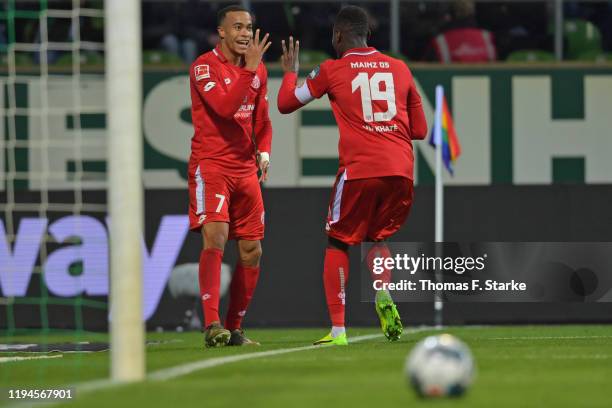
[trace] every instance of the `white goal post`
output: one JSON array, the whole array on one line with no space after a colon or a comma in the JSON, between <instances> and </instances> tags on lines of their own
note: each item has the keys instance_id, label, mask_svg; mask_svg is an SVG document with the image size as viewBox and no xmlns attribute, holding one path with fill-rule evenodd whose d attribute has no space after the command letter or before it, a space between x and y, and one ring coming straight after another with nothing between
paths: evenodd
<instances>
[{"instance_id":1,"label":"white goal post","mask_svg":"<svg viewBox=\"0 0 612 408\"><path fill-rule=\"evenodd\" d=\"M110 287L111 377L113 381L138 381L145 378L145 342L142 303L143 296L141 243L144 221L142 169L143 165L143 150L141 116L142 111L141 22L141 1L105 0L105 35L106 89L108 112L108 196L110 223L111 282Z\"/></svg>"}]
</instances>

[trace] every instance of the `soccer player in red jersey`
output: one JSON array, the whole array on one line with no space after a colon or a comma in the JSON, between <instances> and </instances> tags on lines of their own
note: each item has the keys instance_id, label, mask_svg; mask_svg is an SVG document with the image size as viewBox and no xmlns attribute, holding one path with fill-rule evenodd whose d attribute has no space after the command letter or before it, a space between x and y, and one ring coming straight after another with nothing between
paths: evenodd
<instances>
[{"instance_id":1,"label":"soccer player in red jersey","mask_svg":"<svg viewBox=\"0 0 612 408\"><path fill-rule=\"evenodd\" d=\"M262 252L260 240L264 237L264 208L259 182L267 179L271 148L272 128L268 113L267 90L267 72L261 58L270 45L267 33L260 42L258 29L254 36L251 14L240 6L230 6L218 11L219 45L213 50L199 56L190 67L190 82L194 131L188 168L188 181L190 201L189 213L191 230L202 234L203 246L199 262L199 285L205 324L205 346L259 344L245 337L241 324L256 286L259 274L259 263ZM219 317L220 275L224 247L228 239L237 239L239 256L230 287L230 302L224 327ZM262 176L256 176L259 169Z\"/></svg>"},{"instance_id":2,"label":"soccer player in red jersey","mask_svg":"<svg viewBox=\"0 0 612 408\"><path fill-rule=\"evenodd\" d=\"M367 13L360 7L348 6L341 9L334 23L332 40L338 59L326 61L312 71L302 85L297 86L299 43L290 38L288 46L283 40L282 66L285 73L278 97L278 108L281 113L290 113L327 93L339 130L339 168L331 197L326 225L328 244L325 254L323 279L332 328L330 333L314 344L347 345L345 329L345 289L349 274L348 247L364 241L382 242L400 229L409 213L413 198L413 151L412 140L426 138L427 126L420 98L410 71L403 62L385 55L366 44L370 33ZM389 340L398 340L402 330L401 320L388 291L377 291L376 306L383 331ZM373 255L386 257L390 256L388 248L383 244L376 244L367 257L370 261Z\"/></svg>"}]
</instances>

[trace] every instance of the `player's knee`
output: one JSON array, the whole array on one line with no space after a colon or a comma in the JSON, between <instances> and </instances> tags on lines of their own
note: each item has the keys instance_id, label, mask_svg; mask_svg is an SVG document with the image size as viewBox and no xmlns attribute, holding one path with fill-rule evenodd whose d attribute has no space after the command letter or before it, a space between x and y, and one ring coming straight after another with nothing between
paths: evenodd
<instances>
[{"instance_id":1,"label":"player's knee","mask_svg":"<svg viewBox=\"0 0 612 408\"><path fill-rule=\"evenodd\" d=\"M261 246L258 241L258 244L248 245L243 245L240 249L240 261L242 265L249 266L258 266L262 255L262 250Z\"/></svg>"},{"instance_id":2,"label":"player's knee","mask_svg":"<svg viewBox=\"0 0 612 408\"><path fill-rule=\"evenodd\" d=\"M204 237L204 248L207 249L214 248L223 250L225 246L227 240L227 236L222 232L205 232Z\"/></svg>"}]
</instances>

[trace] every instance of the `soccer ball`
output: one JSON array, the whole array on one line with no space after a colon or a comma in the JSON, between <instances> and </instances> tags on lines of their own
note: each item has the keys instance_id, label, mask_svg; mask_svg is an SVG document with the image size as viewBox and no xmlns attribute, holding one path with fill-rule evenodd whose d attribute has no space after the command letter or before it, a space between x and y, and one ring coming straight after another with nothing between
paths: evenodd
<instances>
[{"instance_id":1,"label":"soccer ball","mask_svg":"<svg viewBox=\"0 0 612 408\"><path fill-rule=\"evenodd\" d=\"M417 343L407 358L405 366L405 373L410 383L419 395L423 397L462 396L472 382L475 369L472 355L468 347L457 338L449 334L428 337Z\"/></svg>"}]
</instances>

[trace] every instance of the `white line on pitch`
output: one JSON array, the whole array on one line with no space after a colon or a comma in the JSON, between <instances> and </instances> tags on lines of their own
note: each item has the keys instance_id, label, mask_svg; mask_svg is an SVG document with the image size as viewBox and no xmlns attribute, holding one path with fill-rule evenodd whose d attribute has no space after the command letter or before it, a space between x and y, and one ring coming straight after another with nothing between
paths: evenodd
<instances>
[{"instance_id":1,"label":"white line on pitch","mask_svg":"<svg viewBox=\"0 0 612 408\"><path fill-rule=\"evenodd\" d=\"M318 349L326 349L326 346L318 346L310 345L305 346L272 350L260 352L247 353L238 355L204 359L194 362L158 370L148 374L146 379L153 381L164 381L206 369L236 362L253 359L273 356L303 351ZM93 391L121 384L109 380L103 379L74 385L77 387L77 392L89 391ZM382 338L381 334L372 334L354 337L349 337L349 344L377 338ZM430 327L423 327L410 330L405 334L414 333L433 329Z\"/></svg>"},{"instance_id":2,"label":"white line on pitch","mask_svg":"<svg viewBox=\"0 0 612 408\"><path fill-rule=\"evenodd\" d=\"M310 345L306 346L281 349L222 357L202 360L178 366L158 370L151 373L146 378L153 381L164 381L192 373L193 372L226 364L240 361L279 355L296 352L322 348L321 346ZM372 334L360 336L349 339L351 343L382 337L380 334Z\"/></svg>"},{"instance_id":3,"label":"white line on pitch","mask_svg":"<svg viewBox=\"0 0 612 408\"><path fill-rule=\"evenodd\" d=\"M50 356L44 355L46 356L31 356L23 357L25 356L4 357L0 357L0 363L16 362L19 361L32 360L47 359L60 358L64 356L62 355L48 355Z\"/></svg>"},{"instance_id":4,"label":"white line on pitch","mask_svg":"<svg viewBox=\"0 0 612 408\"><path fill-rule=\"evenodd\" d=\"M235 362L253 359L273 356L308 350L327 348L326 346L320 346L311 345L305 346L250 353L216 358L207 359L155 371L147 375L147 380L158 381L164 381L192 373L193 372ZM354 343L377 338L381 338L381 334L371 334L354 337L349 337L349 343ZM407 334L430 330L436 330L429 327L421 327L407 331Z\"/></svg>"},{"instance_id":5,"label":"white line on pitch","mask_svg":"<svg viewBox=\"0 0 612 408\"><path fill-rule=\"evenodd\" d=\"M281 349L215 358L211 358L155 371L147 375L146 379L153 381L163 381L175 378L201 370L235 362L308 350L321 349L325 349L337 346L318 346L310 345L306 346ZM113 381L109 379L99 379L71 385L68 387L74 387L76 396L89 392L133 384ZM349 338L349 342L354 343L377 338L382 338L381 334L372 334ZM429 327L421 327L406 331L405 335L436 329ZM56 405L62 401L54 401L47 403L37 403L37 406L45 405L47 407ZM4 408L24 408L26 405L22 403L5 406Z\"/></svg>"},{"instance_id":6,"label":"white line on pitch","mask_svg":"<svg viewBox=\"0 0 612 408\"><path fill-rule=\"evenodd\" d=\"M260 352L247 353L238 355L204 359L194 362L158 370L147 375L147 380L158 381L163 381L175 378L201 370L235 362L296 352L316 349L327 348L327 347L310 345L305 346L272 350ZM76 389L76 395L81 395L86 392L90 392L104 389L116 386L126 385L126 384L113 381L109 379L100 379L81 383L73 384ZM350 343L354 343L376 338L382 338L380 333L349 338Z\"/></svg>"}]
</instances>

